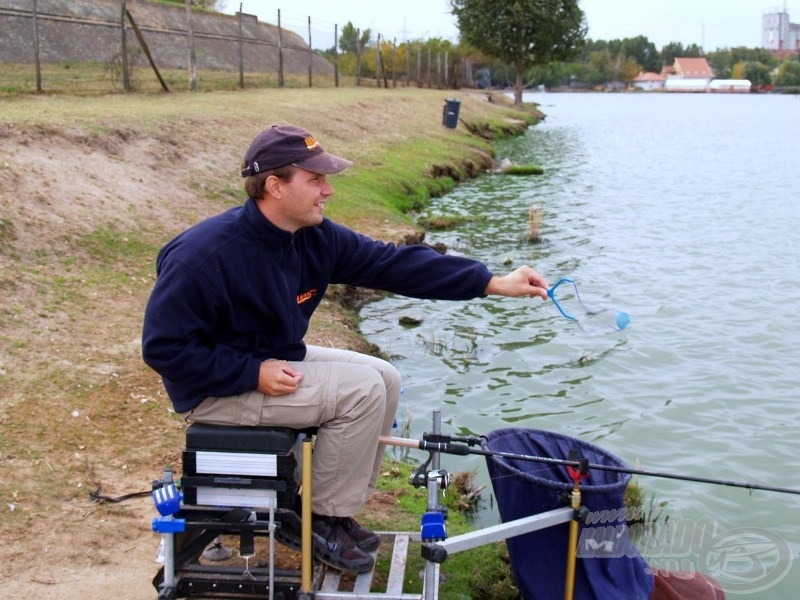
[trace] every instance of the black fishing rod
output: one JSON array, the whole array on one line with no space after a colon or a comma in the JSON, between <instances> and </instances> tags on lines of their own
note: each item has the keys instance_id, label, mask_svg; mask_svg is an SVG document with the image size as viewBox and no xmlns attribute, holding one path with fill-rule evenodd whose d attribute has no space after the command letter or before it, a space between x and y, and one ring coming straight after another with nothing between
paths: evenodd
<instances>
[{"instance_id":1,"label":"black fishing rod","mask_svg":"<svg viewBox=\"0 0 800 600\"><path fill-rule=\"evenodd\" d=\"M380 443L397 446L420 449L431 452L437 452L456 455L467 455L471 454L542 463L562 466L577 467L586 466L585 461L554 458L490 450L472 447L479 444L479 438L472 437L464 438L425 434L423 440L416 440L385 436L380 436ZM588 468L606 471L711 484L755 490L800 495L800 489L780 487L686 475L664 472L592 463L588 463Z\"/></svg>"}]
</instances>

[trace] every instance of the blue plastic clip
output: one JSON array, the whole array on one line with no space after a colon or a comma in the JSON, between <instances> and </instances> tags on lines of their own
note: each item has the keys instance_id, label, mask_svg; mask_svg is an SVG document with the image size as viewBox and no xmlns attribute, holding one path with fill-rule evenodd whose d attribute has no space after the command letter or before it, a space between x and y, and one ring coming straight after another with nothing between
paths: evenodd
<instances>
[{"instance_id":1,"label":"blue plastic clip","mask_svg":"<svg viewBox=\"0 0 800 600\"><path fill-rule=\"evenodd\" d=\"M421 525L421 537L422 541L436 541L447 539L444 514L438 511L429 511L422 516Z\"/></svg>"},{"instance_id":2,"label":"blue plastic clip","mask_svg":"<svg viewBox=\"0 0 800 600\"><path fill-rule=\"evenodd\" d=\"M183 494L179 491L174 483L170 483L152 491L152 495L154 503L159 513L163 516L173 515L179 511L181 503L183 499Z\"/></svg>"},{"instance_id":3,"label":"blue plastic clip","mask_svg":"<svg viewBox=\"0 0 800 600\"><path fill-rule=\"evenodd\" d=\"M152 522L152 530L157 533L164 534L181 533L185 531L185 526L186 522L185 519L175 519L171 517L155 517Z\"/></svg>"}]
</instances>

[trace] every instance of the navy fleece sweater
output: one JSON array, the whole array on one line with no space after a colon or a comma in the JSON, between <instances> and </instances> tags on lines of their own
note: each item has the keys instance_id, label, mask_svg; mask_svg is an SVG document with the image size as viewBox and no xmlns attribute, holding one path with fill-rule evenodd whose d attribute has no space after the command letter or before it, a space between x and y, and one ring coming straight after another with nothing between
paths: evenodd
<instances>
[{"instance_id":1,"label":"navy fleece sweater","mask_svg":"<svg viewBox=\"0 0 800 600\"><path fill-rule=\"evenodd\" d=\"M273 225L262 214L252 198L244 204L193 226L168 243L157 256L157 280L146 308L143 329L143 357L146 363L161 375L176 412L188 412L207 397L236 395L256 389L260 363L269 358L299 361L305 357L304 339L310 318L331 282L383 290L418 298L452 300L465 300L482 295L492 275L483 264L466 258L440 254L424 245L397 246L369 239L327 219L320 224L292 234Z\"/></svg>"}]
</instances>

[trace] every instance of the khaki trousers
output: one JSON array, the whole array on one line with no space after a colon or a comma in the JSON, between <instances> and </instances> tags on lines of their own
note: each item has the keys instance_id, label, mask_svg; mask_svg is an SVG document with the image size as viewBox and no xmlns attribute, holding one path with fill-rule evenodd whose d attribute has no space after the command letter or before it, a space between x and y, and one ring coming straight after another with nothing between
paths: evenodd
<instances>
[{"instance_id":1,"label":"khaki trousers","mask_svg":"<svg viewBox=\"0 0 800 600\"><path fill-rule=\"evenodd\" d=\"M288 363L304 375L296 392L281 396L268 396L255 391L232 397L208 397L193 410L183 414L187 421L227 425L265 425L300 429L319 426L314 448L312 511L319 515L353 517L359 512L375 486L386 446L378 443L378 435L390 435L400 397L401 379L396 368L382 359L346 350L308 346L305 361Z\"/></svg>"}]
</instances>

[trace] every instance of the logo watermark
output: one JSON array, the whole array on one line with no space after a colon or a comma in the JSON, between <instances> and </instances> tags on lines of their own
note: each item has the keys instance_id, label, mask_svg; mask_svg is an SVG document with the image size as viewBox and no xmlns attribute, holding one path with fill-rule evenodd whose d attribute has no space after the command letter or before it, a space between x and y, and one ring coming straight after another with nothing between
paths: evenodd
<instances>
[{"instance_id":1,"label":"logo watermark","mask_svg":"<svg viewBox=\"0 0 800 600\"><path fill-rule=\"evenodd\" d=\"M711 577L728 594L751 594L769 589L785 578L792 566L792 552L788 544L780 535L767 529L752 527L737 528L719 532L714 519L682 520L643 524L631 510L621 509L590 513L581 530L578 546L578 557L585 559L598 558L645 557L652 572L657 572L660 577L691 579L701 574Z\"/></svg>"}]
</instances>

